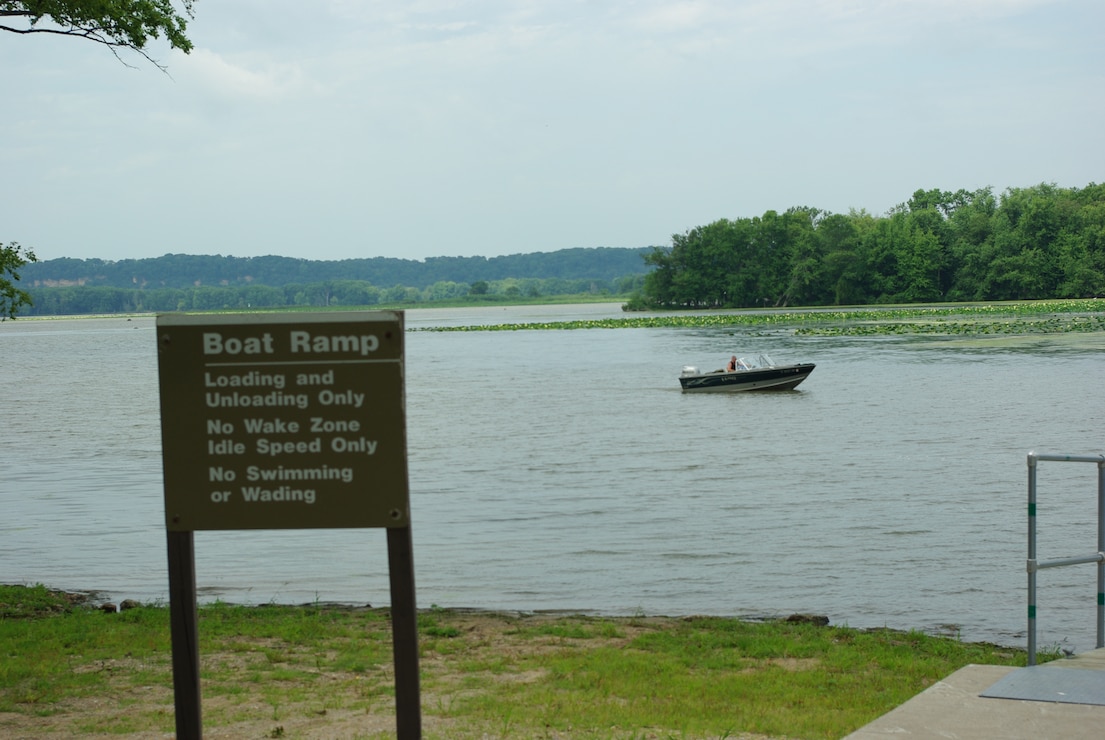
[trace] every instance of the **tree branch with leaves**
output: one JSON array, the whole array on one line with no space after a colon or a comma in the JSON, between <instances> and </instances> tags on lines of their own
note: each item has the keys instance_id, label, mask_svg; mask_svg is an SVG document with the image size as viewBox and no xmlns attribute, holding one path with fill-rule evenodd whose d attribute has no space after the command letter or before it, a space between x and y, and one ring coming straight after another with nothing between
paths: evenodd
<instances>
[{"instance_id":1,"label":"tree branch with leaves","mask_svg":"<svg viewBox=\"0 0 1105 740\"><path fill-rule=\"evenodd\" d=\"M82 38L107 46L120 61L119 49L132 51L164 70L146 51L146 45L152 39L164 37L173 47L189 54L193 46L186 34L187 23L193 16L193 0L180 0L176 4L171 0L0 0L0 30L18 34L49 34Z\"/></svg>"},{"instance_id":2,"label":"tree branch with leaves","mask_svg":"<svg viewBox=\"0 0 1105 740\"><path fill-rule=\"evenodd\" d=\"M23 249L18 243L12 242L6 245L0 243L0 321L10 318L15 319L18 311L24 305L31 305L32 301L30 296L27 292L17 288L15 284L20 278L18 270L29 262L36 262L37 258L32 251Z\"/></svg>"}]
</instances>

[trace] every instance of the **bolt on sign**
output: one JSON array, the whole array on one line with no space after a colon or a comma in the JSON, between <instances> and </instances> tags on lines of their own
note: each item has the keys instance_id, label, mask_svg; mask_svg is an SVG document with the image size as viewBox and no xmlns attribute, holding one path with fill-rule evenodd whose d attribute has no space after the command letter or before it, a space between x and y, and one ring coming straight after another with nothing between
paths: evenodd
<instances>
[{"instance_id":1,"label":"bolt on sign","mask_svg":"<svg viewBox=\"0 0 1105 740\"><path fill-rule=\"evenodd\" d=\"M157 318L166 522L168 531L306 528L408 527L409 511L404 385L403 312L217 315L164 315Z\"/></svg>"}]
</instances>

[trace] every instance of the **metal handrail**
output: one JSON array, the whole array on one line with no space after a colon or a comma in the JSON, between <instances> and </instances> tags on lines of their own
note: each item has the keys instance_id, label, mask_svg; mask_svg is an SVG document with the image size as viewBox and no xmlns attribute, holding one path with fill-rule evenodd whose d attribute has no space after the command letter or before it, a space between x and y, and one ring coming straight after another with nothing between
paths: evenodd
<instances>
[{"instance_id":1,"label":"metal handrail","mask_svg":"<svg viewBox=\"0 0 1105 740\"><path fill-rule=\"evenodd\" d=\"M1097 563L1097 625L1096 648L1105 647L1105 455L1093 456L1084 456L1045 454L1030 452L1027 457L1028 473L1028 556L1027 560L1028 584L1028 666L1036 665L1036 575L1039 570L1085 563ZM1096 463L1098 467L1098 525L1097 552L1086 555L1038 562L1036 551L1036 468L1039 461L1078 462Z\"/></svg>"}]
</instances>

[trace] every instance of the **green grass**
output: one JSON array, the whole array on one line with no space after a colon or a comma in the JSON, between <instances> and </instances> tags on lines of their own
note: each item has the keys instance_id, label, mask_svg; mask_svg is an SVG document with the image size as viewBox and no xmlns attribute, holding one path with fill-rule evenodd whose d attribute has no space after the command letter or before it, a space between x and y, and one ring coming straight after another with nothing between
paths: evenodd
<instances>
[{"instance_id":1,"label":"green grass","mask_svg":"<svg viewBox=\"0 0 1105 740\"><path fill-rule=\"evenodd\" d=\"M864 725L966 664L1026 665L1024 650L909 632L714 618L539 616L460 612L435 607L419 615L421 687L424 734L427 738L536 737L611 738L722 738L747 733L796 738L838 738ZM307 726L320 733L340 718L375 718L394 725L394 673L388 611L315 605L244 607L216 604L200 608L199 624L204 726L230 737L294 737ZM107 614L44 587L0 586L0 716L0 736L12 732L12 721L77 737L99 733L137 737L174 731L168 609L148 606Z\"/></svg>"}]
</instances>

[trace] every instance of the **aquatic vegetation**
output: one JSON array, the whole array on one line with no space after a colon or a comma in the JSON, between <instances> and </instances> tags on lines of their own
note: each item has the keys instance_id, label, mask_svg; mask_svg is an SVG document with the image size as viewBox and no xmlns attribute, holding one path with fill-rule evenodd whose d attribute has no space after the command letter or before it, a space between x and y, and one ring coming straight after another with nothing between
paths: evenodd
<instances>
[{"instance_id":1,"label":"aquatic vegetation","mask_svg":"<svg viewBox=\"0 0 1105 740\"><path fill-rule=\"evenodd\" d=\"M774 311L715 312L699 314L679 313L586 320L423 328L419 331L499 331L658 328L739 328L792 329L797 336L943 335L1015 335L1105 331L1105 299L1073 299L1008 303L878 307L858 307L842 309L794 309Z\"/></svg>"}]
</instances>

